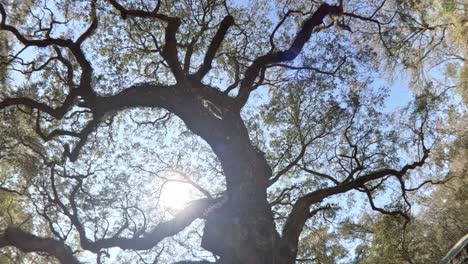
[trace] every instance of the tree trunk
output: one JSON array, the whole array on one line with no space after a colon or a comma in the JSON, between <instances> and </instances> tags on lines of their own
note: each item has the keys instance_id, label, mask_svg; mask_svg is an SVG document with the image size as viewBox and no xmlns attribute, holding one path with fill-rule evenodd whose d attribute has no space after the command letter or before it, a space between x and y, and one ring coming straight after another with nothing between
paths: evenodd
<instances>
[{"instance_id":1,"label":"tree trunk","mask_svg":"<svg viewBox=\"0 0 468 264\"><path fill-rule=\"evenodd\" d=\"M223 169L226 181L226 193L221 202L208 209L205 215L206 221L202 243L202 247L221 257L221 263L269 264L294 262L295 250L285 247L276 229L271 208L267 199L267 185L272 172L263 154L251 144L248 132L240 115L240 110L233 98L227 97L218 90L194 83L189 85L190 89L155 89L150 85L145 91L141 88L137 91L129 90L109 99L114 104L113 109L127 108L134 105L165 108L182 119L190 131L199 136L208 143L220 161ZM105 107L112 104L104 102L98 105ZM110 112L104 108L102 112Z\"/></svg>"},{"instance_id":2,"label":"tree trunk","mask_svg":"<svg viewBox=\"0 0 468 264\"><path fill-rule=\"evenodd\" d=\"M266 185L270 170L264 158L250 145L238 144L238 141L233 141L226 149L222 149L222 154L218 149L217 154L221 161L227 180L227 194L219 208L214 210L208 214L202 244L205 249L209 250L222 257L222 263L274 263L274 250L279 240L279 236L276 231L272 212L266 197Z\"/></svg>"},{"instance_id":3,"label":"tree trunk","mask_svg":"<svg viewBox=\"0 0 468 264\"><path fill-rule=\"evenodd\" d=\"M251 144L247 130L238 112L230 109L218 109L220 116L215 116L203 104L199 111L200 115L196 114L196 105L187 108L191 111L180 115L188 127L195 133L204 139L211 147L221 162L226 179L227 193L222 201L208 210L202 241L202 247L221 257L220 263L270 264L275 263L281 263L276 255L280 244L280 237L276 229L271 208L267 199L267 188L268 180L271 176L271 169L262 153ZM226 103L217 102L216 106L231 105Z\"/></svg>"}]
</instances>

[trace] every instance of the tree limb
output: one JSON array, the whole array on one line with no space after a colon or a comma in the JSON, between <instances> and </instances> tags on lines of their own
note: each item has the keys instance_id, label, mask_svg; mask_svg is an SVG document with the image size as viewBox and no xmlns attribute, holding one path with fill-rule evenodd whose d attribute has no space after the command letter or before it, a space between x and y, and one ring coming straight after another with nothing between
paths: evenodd
<instances>
[{"instance_id":1,"label":"tree limb","mask_svg":"<svg viewBox=\"0 0 468 264\"><path fill-rule=\"evenodd\" d=\"M362 176L350 181L344 182L335 186L317 190L307 194L298 199L294 205L292 210L287 219L282 232L282 240L292 248L291 250L295 252L297 251L297 244L303 227L308 219L309 211L309 207L313 204L321 202L324 199L331 196L346 192L356 188L361 187L366 183L390 175L398 177L402 177L410 170L423 166L425 163L430 151L428 149L424 149L424 153L420 160L404 166L399 170L391 169L383 169Z\"/></svg>"},{"instance_id":2,"label":"tree limb","mask_svg":"<svg viewBox=\"0 0 468 264\"><path fill-rule=\"evenodd\" d=\"M241 107L246 103L254 83L262 68L270 64L285 62L294 60L297 57L312 34L314 28L322 23L324 18L328 15L338 14L342 14L342 7L338 6L334 6L324 3L312 14L312 16L305 21L296 36L293 42L289 48L285 50L267 54L256 58L250 66L245 71L244 79L241 81L239 93L237 97L238 101Z\"/></svg>"},{"instance_id":3,"label":"tree limb","mask_svg":"<svg viewBox=\"0 0 468 264\"><path fill-rule=\"evenodd\" d=\"M227 15L221 22L217 32L216 33L211 42L205 55L203 63L198 70L194 75L195 80L199 81L208 73L212 66L212 62L224 39L229 28L233 25L234 21L234 17Z\"/></svg>"},{"instance_id":4,"label":"tree limb","mask_svg":"<svg viewBox=\"0 0 468 264\"><path fill-rule=\"evenodd\" d=\"M43 252L55 257L63 264L81 264L76 257L75 257L71 248L62 242L49 238L42 238L28 233L18 228L12 227L8 227L4 232L0 234L0 248L8 246L13 246L26 253L33 252Z\"/></svg>"}]
</instances>

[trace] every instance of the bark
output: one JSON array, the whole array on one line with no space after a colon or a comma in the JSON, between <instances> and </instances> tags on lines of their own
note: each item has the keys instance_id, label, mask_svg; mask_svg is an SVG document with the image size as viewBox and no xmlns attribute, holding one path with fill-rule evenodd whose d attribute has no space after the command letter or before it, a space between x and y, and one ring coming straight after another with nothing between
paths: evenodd
<instances>
[{"instance_id":1,"label":"bark","mask_svg":"<svg viewBox=\"0 0 468 264\"><path fill-rule=\"evenodd\" d=\"M108 97L99 96L92 88L93 70L80 46L97 28L97 18L93 17L92 23L83 35L75 42L69 39L55 39L31 40L25 37L14 27L6 23L6 11L0 3L0 29L11 32L20 43L28 47L55 47L58 58L69 70L70 91L62 106L55 108L29 98L7 98L0 102L0 109L14 106L27 105L60 121L77 103L78 99L82 99L79 106L87 108L93 113L93 118L80 133L57 130L43 136L38 125L36 130L44 141L63 135L74 136L80 140L72 151L65 147L65 155L72 161L76 160L88 137L105 117L123 109L144 107L163 108L176 115L184 121L188 129L208 143L222 164L227 188L225 196L213 204L204 202L193 212L187 212L176 219L157 227L147 236L132 239L116 238L90 242L79 220L73 203L73 213L68 212L65 205L62 209L79 232L82 248L95 252L103 248L116 247L127 249L149 249L161 240L182 230L197 218L206 218L201 247L221 257L219 263L270 264L295 263L300 234L305 223L311 216L310 206L320 202L327 197L361 187L368 182L390 175L400 178L409 170L422 166L429 153L425 151L422 160L406 166L399 170L386 169L370 173L348 182L335 182L335 186L317 190L297 199L281 233L277 233L272 211L267 199L267 190L272 172L264 156L251 143L247 129L240 115L241 108L245 105L258 80L261 85L266 67L292 61L298 56L316 27L322 24L327 15L340 15L343 11L341 6L332 6L324 3L305 21L287 49L274 50L253 60L240 78L236 78L235 86L227 88L225 93L202 83L204 76L211 70L213 61L229 29L234 23L234 18L226 15L209 45L201 66L195 74L190 74L189 65L192 51L187 51L183 68L179 60L177 34L182 19L158 13L159 4L153 11L127 9L116 0L109 0L110 4L119 11L123 18L136 17L160 20L164 23L164 46L160 52L171 71L177 83L173 85L161 85L149 83L134 86ZM43 239L8 229L0 238L0 246L14 245L25 252L40 251L56 256L62 263L77 263L70 249L62 243L51 239ZM73 87L73 65L61 56L59 47L70 51L82 69L79 84ZM239 83L239 92L235 99L226 94Z\"/></svg>"},{"instance_id":2,"label":"bark","mask_svg":"<svg viewBox=\"0 0 468 264\"><path fill-rule=\"evenodd\" d=\"M226 197L218 210L211 212L207 218L202 244L204 248L222 257L222 263L275 263L275 257L273 253L279 238L274 225L272 212L267 200L267 181L271 174L271 170L262 155L252 145L249 140L247 132L239 116L236 114L225 118L224 130L217 131L218 135L204 138L211 146L221 162L226 178L227 192Z\"/></svg>"},{"instance_id":3,"label":"bark","mask_svg":"<svg viewBox=\"0 0 468 264\"><path fill-rule=\"evenodd\" d=\"M49 238L41 238L30 234L18 228L10 227L5 230L3 234L0 234L0 248L7 246L13 246L26 253L33 252L41 252L53 256L58 259L61 263L74 264L78 264L80 263L74 254L70 247L69 247L62 242Z\"/></svg>"},{"instance_id":4,"label":"bark","mask_svg":"<svg viewBox=\"0 0 468 264\"><path fill-rule=\"evenodd\" d=\"M126 91L112 98L102 98L106 103L99 104L108 108L119 109L136 106L151 106L157 103L180 117L191 131L206 141L220 160L226 179L227 192L223 199L208 209L205 217L206 221L202 243L203 247L221 257L221 263L286 263L277 261L279 256L275 255L280 243L279 235L276 231L271 208L267 200L267 192L268 180L271 176L271 170L262 154L252 145L246 128L239 112L233 109L232 99L223 95L220 91L192 83L190 89L185 88L173 89L158 89L141 87ZM107 113L111 109L101 109Z\"/></svg>"},{"instance_id":5,"label":"bark","mask_svg":"<svg viewBox=\"0 0 468 264\"><path fill-rule=\"evenodd\" d=\"M80 82L75 92L71 92L61 107L54 109L45 104L26 98L13 98L0 101L0 109L17 105L28 105L61 120L80 96L83 100L80 106L91 109L93 117L84 130L71 134L80 139L73 150L65 147L65 155L72 161L76 160L89 135L108 114L128 108L143 107L154 107L163 108L173 113L182 119L190 130L208 143L221 162L225 176L227 189L223 199L207 209L204 215L206 221L202 243L203 248L220 256L220 263L268 264L275 263L293 263L297 249L297 241L289 241L281 240L274 223L272 211L267 199L268 180L272 177L271 170L262 153L255 148L250 141L248 132L240 115L240 111L253 88L255 80L266 66L274 63L291 61L296 57L310 37L314 28L322 23L323 18L328 15L341 12L341 7L323 4L306 20L288 49L267 54L258 58L248 67L240 84L238 98L232 98L214 88L202 84L201 80L211 69L213 61L229 29L234 23L233 17L227 15L221 23L209 46L199 70L193 74L188 74L182 68L178 58L178 49L176 34L181 23L180 19L158 13L158 6L152 12L140 10L127 9L117 1L109 0L110 4L120 12L123 18L134 16L160 20L165 23L165 44L161 53L178 83L169 87L149 83L129 88L116 95L105 97L98 96L91 87L93 70L80 48L81 43L93 33L97 24L97 18L93 17L92 23L87 31L76 41L49 38L45 40L30 40L22 36L18 30L6 23L6 12L0 4L1 19L0 29L9 31L26 46L46 47L52 45L69 49L76 59L82 70ZM100 242L91 245L84 232L80 232L83 247L96 251L100 248L92 248ZM102 240L101 243L128 248L131 241L123 240L116 244L114 240ZM54 131L49 135L41 135L46 142L55 136L72 135L66 131ZM193 216L176 229L181 230L198 216ZM80 222L71 215L76 228L80 230ZM153 241L145 241L143 248L151 246ZM57 50L59 58L63 58Z\"/></svg>"}]
</instances>

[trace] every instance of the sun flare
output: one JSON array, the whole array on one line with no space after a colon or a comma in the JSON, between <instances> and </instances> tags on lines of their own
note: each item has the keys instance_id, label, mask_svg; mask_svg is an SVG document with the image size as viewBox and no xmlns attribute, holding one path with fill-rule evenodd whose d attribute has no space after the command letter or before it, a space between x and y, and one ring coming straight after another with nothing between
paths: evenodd
<instances>
[{"instance_id":1,"label":"sun flare","mask_svg":"<svg viewBox=\"0 0 468 264\"><path fill-rule=\"evenodd\" d=\"M189 184L181 182L170 181L165 184L162 189L160 199L161 204L164 209L179 210L183 209L188 203L194 199L193 188Z\"/></svg>"}]
</instances>

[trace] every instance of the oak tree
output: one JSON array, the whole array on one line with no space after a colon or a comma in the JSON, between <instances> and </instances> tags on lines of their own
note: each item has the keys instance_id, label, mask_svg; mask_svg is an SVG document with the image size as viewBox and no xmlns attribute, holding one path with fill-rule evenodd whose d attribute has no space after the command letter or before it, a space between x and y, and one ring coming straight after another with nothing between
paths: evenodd
<instances>
[{"instance_id":1,"label":"oak tree","mask_svg":"<svg viewBox=\"0 0 468 264\"><path fill-rule=\"evenodd\" d=\"M164 263L188 258L184 263L210 262L225 263L334 263L347 254L332 231L334 219L355 213L354 202L366 200L370 209L409 221L412 194L427 185L444 183L451 179L443 175L445 161L433 162L431 153L444 153L445 145L453 141L450 130L440 126L448 112L461 110L452 106L454 81L441 78L442 68L449 67L453 76L460 76L465 53L449 34L462 26L451 17L460 17L463 11L453 0L452 16L431 17L439 1L339 1L335 3L318 1L234 1L212 0L197 1L35 0L26 1L2 0L0 4L0 48L8 42L8 49L1 54L0 128L1 190L21 198L30 227L15 223L0 228L0 247L51 257L60 263L113 262L118 251L122 262ZM392 79L402 78L401 72L412 76L412 96L389 98ZM169 206L185 193L175 191L188 185L192 200L182 208ZM175 195L164 194L173 183Z\"/></svg>"}]
</instances>

